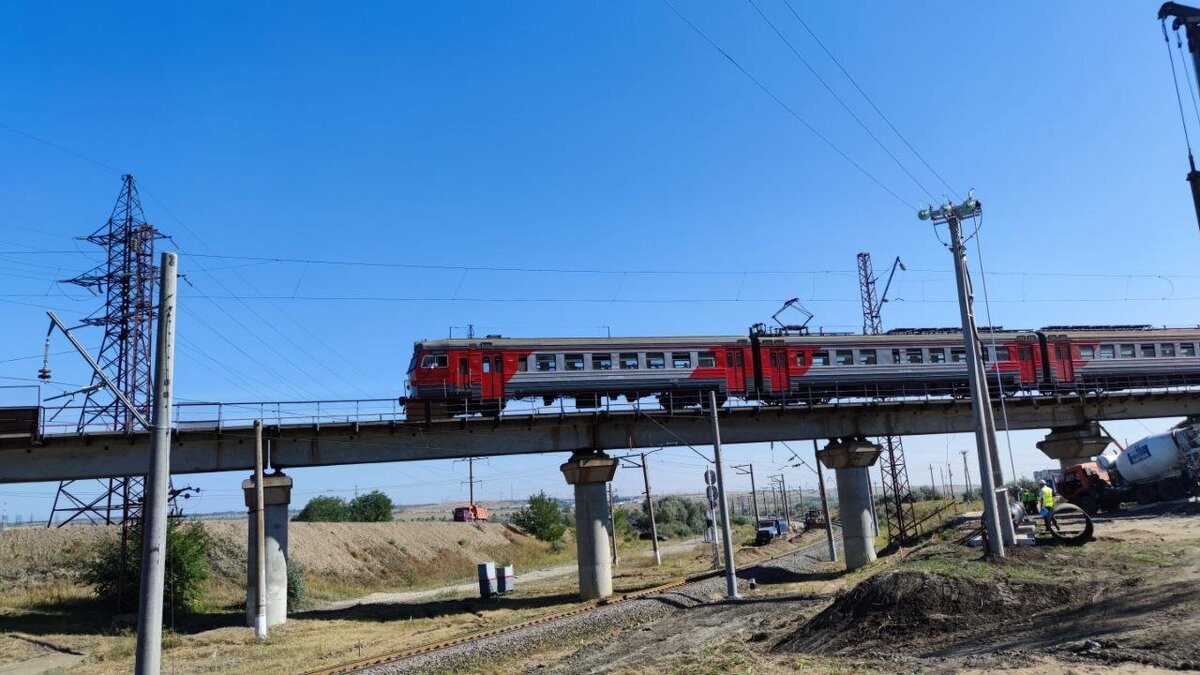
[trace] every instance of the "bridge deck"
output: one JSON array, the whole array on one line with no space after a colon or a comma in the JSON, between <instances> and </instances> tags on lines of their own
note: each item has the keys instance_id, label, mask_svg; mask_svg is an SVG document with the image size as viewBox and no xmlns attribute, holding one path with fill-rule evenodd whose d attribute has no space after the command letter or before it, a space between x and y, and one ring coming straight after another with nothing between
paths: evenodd
<instances>
[{"instance_id":1,"label":"bridge deck","mask_svg":"<svg viewBox=\"0 0 1200 675\"><path fill-rule=\"evenodd\" d=\"M498 418L475 417L423 423L388 420L269 425L264 433L270 440L270 464L277 468L405 461L672 445L710 445L711 431L707 415L697 410L671 414L663 411L505 415ZM726 444L892 434L903 436L973 431L969 402L962 400L931 400L786 407L736 407L721 409L722 437ZM0 484L144 474L148 467L150 434L142 432L127 436L116 433L56 434L32 438L0 438ZM1016 397L1006 401L1008 429L1043 429L1074 426L1097 420L1172 417L1200 414L1200 391L1148 392ZM253 430L249 427L198 428L183 424L175 429L172 447L172 474L249 470L253 467ZM998 402L994 402L997 424L1003 430L1005 421Z\"/></svg>"}]
</instances>

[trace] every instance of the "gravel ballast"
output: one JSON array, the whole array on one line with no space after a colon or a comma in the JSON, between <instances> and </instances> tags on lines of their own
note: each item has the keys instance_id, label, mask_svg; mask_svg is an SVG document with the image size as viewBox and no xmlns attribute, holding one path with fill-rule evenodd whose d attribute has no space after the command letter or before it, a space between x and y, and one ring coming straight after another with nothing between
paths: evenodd
<instances>
[{"instance_id":1,"label":"gravel ballast","mask_svg":"<svg viewBox=\"0 0 1200 675\"><path fill-rule=\"evenodd\" d=\"M487 669L489 663L494 668L497 661L530 655L545 649L555 649L595 636L648 623L697 606L723 602L726 589L725 577L721 575L696 581L657 595L598 607L594 610L490 637L484 637L459 645L361 671L372 675L420 673L436 673L455 670ZM775 560L757 563L738 571L740 593L747 593L749 578L765 583L772 577L801 574L828 560L826 542L820 541ZM572 672L569 663L563 663L561 672ZM545 668L538 672L560 672L559 668Z\"/></svg>"}]
</instances>

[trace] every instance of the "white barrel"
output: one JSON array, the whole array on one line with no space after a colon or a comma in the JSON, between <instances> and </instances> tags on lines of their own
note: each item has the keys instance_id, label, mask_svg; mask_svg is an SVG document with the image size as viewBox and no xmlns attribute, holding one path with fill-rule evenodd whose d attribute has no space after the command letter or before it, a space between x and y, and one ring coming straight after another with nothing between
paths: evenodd
<instances>
[{"instance_id":1,"label":"white barrel","mask_svg":"<svg viewBox=\"0 0 1200 675\"><path fill-rule=\"evenodd\" d=\"M1145 483L1154 481L1177 472L1183 457L1172 433L1168 432L1144 438L1132 444L1116 458L1114 464L1121 477L1131 483Z\"/></svg>"}]
</instances>

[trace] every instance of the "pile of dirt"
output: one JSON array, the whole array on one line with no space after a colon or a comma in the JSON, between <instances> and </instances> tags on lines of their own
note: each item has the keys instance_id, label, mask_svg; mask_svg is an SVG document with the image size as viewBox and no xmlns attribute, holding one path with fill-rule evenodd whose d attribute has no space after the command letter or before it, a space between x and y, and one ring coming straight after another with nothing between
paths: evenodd
<instances>
[{"instance_id":1,"label":"pile of dirt","mask_svg":"<svg viewBox=\"0 0 1200 675\"><path fill-rule=\"evenodd\" d=\"M1071 598L1068 586L1043 583L985 580L918 571L893 570L870 577L839 597L828 607L778 643L771 651L825 654L864 654L878 652L882 642L893 648L908 643L930 643L947 634L978 629L1060 606Z\"/></svg>"}]
</instances>

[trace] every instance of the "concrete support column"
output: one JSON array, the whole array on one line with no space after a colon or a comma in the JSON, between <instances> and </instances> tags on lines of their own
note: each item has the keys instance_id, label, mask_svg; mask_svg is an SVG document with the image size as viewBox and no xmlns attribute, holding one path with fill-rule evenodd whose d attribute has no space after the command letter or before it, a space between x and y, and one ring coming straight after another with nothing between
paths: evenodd
<instances>
[{"instance_id":1,"label":"concrete support column","mask_svg":"<svg viewBox=\"0 0 1200 675\"><path fill-rule=\"evenodd\" d=\"M868 467L851 467L835 469L846 569L853 570L862 567L876 559L874 525L870 495L870 480Z\"/></svg>"},{"instance_id":2,"label":"concrete support column","mask_svg":"<svg viewBox=\"0 0 1200 675\"><path fill-rule=\"evenodd\" d=\"M1047 436L1036 444L1049 458L1058 460L1062 469L1089 461L1093 457L1100 454L1113 441L1101 429L1097 422L1089 422L1080 426L1053 428Z\"/></svg>"},{"instance_id":3,"label":"concrete support column","mask_svg":"<svg viewBox=\"0 0 1200 675\"><path fill-rule=\"evenodd\" d=\"M279 472L264 477L265 537L267 595L266 617L268 627L286 622L287 612L288 517L292 479ZM250 479L242 483L249 514L247 572L247 625L253 626L255 617L257 578L256 560L257 554L254 481Z\"/></svg>"},{"instance_id":4,"label":"concrete support column","mask_svg":"<svg viewBox=\"0 0 1200 675\"><path fill-rule=\"evenodd\" d=\"M873 505L871 497L869 468L879 458L881 447L862 439L833 439L824 449L818 451L817 455L822 465L835 471L846 569L853 570L864 566L876 559Z\"/></svg>"},{"instance_id":5,"label":"concrete support column","mask_svg":"<svg viewBox=\"0 0 1200 675\"><path fill-rule=\"evenodd\" d=\"M580 593L582 599L587 600L603 598L612 595L612 571L609 538L610 523L607 495L607 483L612 479L619 461L597 452L574 455L560 467L568 483L574 486L575 496L576 535Z\"/></svg>"}]
</instances>

